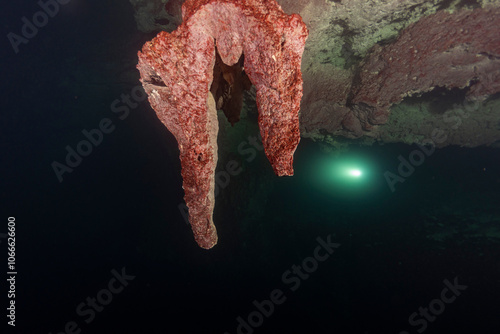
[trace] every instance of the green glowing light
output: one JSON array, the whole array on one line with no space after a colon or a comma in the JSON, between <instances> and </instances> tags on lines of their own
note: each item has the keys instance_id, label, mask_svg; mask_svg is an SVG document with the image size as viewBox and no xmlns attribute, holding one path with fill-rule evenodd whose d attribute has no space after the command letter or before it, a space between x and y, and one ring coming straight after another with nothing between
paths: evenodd
<instances>
[{"instance_id":1,"label":"green glowing light","mask_svg":"<svg viewBox=\"0 0 500 334\"><path fill-rule=\"evenodd\" d=\"M373 160L369 156L359 152L347 152L334 155L325 154L315 156L314 159L310 159L310 180L313 181L314 187L321 193L331 197L340 198L358 199L371 196L376 189L378 172Z\"/></svg>"},{"instance_id":2,"label":"green glowing light","mask_svg":"<svg viewBox=\"0 0 500 334\"><path fill-rule=\"evenodd\" d=\"M349 171L349 175L353 176L354 177L359 177L363 174L362 173L361 171L357 169L354 169Z\"/></svg>"}]
</instances>

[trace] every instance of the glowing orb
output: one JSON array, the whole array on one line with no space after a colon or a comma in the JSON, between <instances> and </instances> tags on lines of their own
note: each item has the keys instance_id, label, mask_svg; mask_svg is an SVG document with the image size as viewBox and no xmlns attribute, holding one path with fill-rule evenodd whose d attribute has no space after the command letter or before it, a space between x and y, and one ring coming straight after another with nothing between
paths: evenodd
<instances>
[{"instance_id":1,"label":"glowing orb","mask_svg":"<svg viewBox=\"0 0 500 334\"><path fill-rule=\"evenodd\" d=\"M363 174L362 173L360 170L354 169L349 171L349 175L353 176L354 177L359 177Z\"/></svg>"}]
</instances>

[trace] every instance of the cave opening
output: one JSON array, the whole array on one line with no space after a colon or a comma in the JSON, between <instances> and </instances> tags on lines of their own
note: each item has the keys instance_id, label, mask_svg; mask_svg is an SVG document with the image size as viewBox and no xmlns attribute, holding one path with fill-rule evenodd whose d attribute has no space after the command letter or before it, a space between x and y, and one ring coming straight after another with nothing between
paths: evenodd
<instances>
[{"instance_id":1,"label":"cave opening","mask_svg":"<svg viewBox=\"0 0 500 334\"><path fill-rule=\"evenodd\" d=\"M428 103L429 107L429 111L433 114L442 114L453 107L455 105L459 104L459 105L463 104L466 99L467 92L469 91L470 87L460 88L456 87L450 88L438 86L430 91L420 94L413 96L406 97L403 101L409 104L419 104L423 102Z\"/></svg>"}]
</instances>

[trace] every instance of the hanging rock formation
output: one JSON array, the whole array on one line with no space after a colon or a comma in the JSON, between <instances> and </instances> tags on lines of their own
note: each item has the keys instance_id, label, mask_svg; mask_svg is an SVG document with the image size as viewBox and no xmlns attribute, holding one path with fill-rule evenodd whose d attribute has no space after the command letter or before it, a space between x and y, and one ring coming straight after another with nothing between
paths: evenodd
<instances>
[{"instance_id":1,"label":"hanging rock formation","mask_svg":"<svg viewBox=\"0 0 500 334\"><path fill-rule=\"evenodd\" d=\"M244 73L256 88L259 114L259 125L265 152L277 176L293 175L293 155L300 139L299 124L299 112L302 93L301 59L308 31L299 14L286 15L274 0L187 0L182 7L183 22L173 33L161 32L151 41L146 43L138 54L141 80L150 102L158 117L176 138L179 146L186 205L189 209L189 220L196 240L200 247L208 249L217 244L217 233L212 219L214 206L215 169L217 162L217 142L218 124L215 100L211 92L217 51L222 62L218 74L218 86L222 77L226 83L240 90L244 85L233 80L245 80ZM238 116L231 112L230 122L237 121ZM243 68L239 62L243 53L244 57ZM237 98L234 103L239 104Z\"/></svg>"},{"instance_id":2,"label":"hanging rock formation","mask_svg":"<svg viewBox=\"0 0 500 334\"><path fill-rule=\"evenodd\" d=\"M379 1L351 0L276 0L286 13L298 13L307 25L309 34L302 61L303 95L300 116L300 135L334 145L345 137L367 143L377 141L386 142L422 143L422 139L430 137L436 128L442 128L449 133L448 140L438 146L457 145L472 147L480 145L500 145L499 109L500 101L498 84L500 71L499 56L493 45L498 45L500 24L498 17L500 0L389 0ZM149 28L142 31L150 31L163 21L156 19L166 13L177 18L178 9L185 0L130 0L135 5L138 23L148 22ZM464 115L465 110L471 116L462 122L459 131L451 131L448 114ZM152 7L159 8L151 13L139 10ZM410 49L413 43L419 44Z\"/></svg>"}]
</instances>

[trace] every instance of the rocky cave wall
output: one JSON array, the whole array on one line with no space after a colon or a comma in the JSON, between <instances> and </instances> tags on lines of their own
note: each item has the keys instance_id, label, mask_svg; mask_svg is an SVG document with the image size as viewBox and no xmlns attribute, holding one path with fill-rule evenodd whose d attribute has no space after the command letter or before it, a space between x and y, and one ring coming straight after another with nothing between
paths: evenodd
<instances>
[{"instance_id":1,"label":"rocky cave wall","mask_svg":"<svg viewBox=\"0 0 500 334\"><path fill-rule=\"evenodd\" d=\"M359 139L368 143L375 141L388 142L425 143L432 139L437 131L445 131L446 140L433 140L437 146L458 145L471 147L499 143L500 137L500 0L386 0L382 1L350 0L309 0L303 1L277 0L287 14L299 13L310 30L302 62L304 89L300 118L302 136L334 144L338 138ZM164 30L171 31L181 22L180 11L183 0L130 0L135 9L138 28L145 32Z\"/></svg>"}]
</instances>

